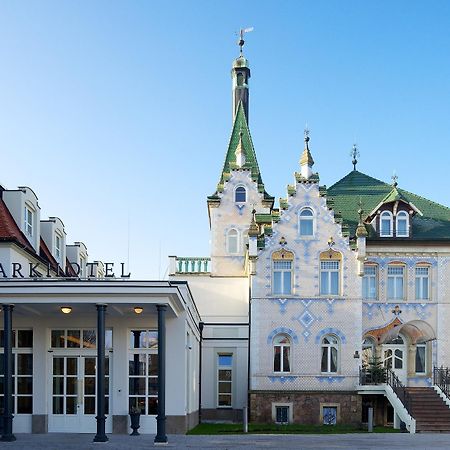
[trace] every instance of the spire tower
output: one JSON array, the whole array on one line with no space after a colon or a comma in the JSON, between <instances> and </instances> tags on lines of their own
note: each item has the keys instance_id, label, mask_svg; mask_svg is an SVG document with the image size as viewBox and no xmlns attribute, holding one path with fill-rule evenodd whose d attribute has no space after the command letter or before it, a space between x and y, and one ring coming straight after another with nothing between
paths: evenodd
<instances>
[{"instance_id":1,"label":"spire tower","mask_svg":"<svg viewBox=\"0 0 450 450\"><path fill-rule=\"evenodd\" d=\"M301 176L306 179L309 179L313 173L312 170L312 166L314 165L314 161L310 152L309 147L309 132L308 128L305 128L304 133L305 148L304 149L300 160L301 172Z\"/></svg>"}]
</instances>

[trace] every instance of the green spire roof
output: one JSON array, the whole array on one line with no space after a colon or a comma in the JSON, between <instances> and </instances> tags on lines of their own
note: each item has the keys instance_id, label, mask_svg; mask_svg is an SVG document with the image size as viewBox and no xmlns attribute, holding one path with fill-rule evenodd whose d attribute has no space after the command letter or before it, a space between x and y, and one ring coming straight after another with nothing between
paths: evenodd
<instances>
[{"instance_id":1,"label":"green spire roof","mask_svg":"<svg viewBox=\"0 0 450 450\"><path fill-rule=\"evenodd\" d=\"M229 180L231 174L231 170L240 168L236 163L236 152L240 139L240 133L242 133L242 148L245 158L245 163L241 168L251 171L251 177L258 185L258 191L264 194L264 199L273 201L273 197L267 194L263 184L251 136L242 102L239 102L227 151L223 168L217 188L216 193L212 196L208 197L208 200L217 200L217 193L223 192L224 183Z\"/></svg>"},{"instance_id":2,"label":"green spire roof","mask_svg":"<svg viewBox=\"0 0 450 450\"><path fill-rule=\"evenodd\" d=\"M414 205L423 215L416 214L412 220L412 240L450 240L450 208L446 207L417 195L378 180L356 170L355 169L327 190L327 200L337 214L341 215L343 223L349 226L350 236L355 236L356 229L359 221L358 212L360 200L367 215L380 204L392 201L401 200ZM368 239L375 239L376 235L371 231Z\"/></svg>"}]
</instances>

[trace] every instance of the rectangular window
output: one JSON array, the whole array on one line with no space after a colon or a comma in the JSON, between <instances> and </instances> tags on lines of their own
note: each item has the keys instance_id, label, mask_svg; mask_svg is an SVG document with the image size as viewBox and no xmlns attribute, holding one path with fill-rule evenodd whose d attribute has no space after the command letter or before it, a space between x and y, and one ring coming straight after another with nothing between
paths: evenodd
<instances>
[{"instance_id":1,"label":"rectangular window","mask_svg":"<svg viewBox=\"0 0 450 450\"><path fill-rule=\"evenodd\" d=\"M24 214L24 227L25 233L29 235L31 238L33 235L33 212L26 206L25 205Z\"/></svg>"},{"instance_id":2,"label":"rectangular window","mask_svg":"<svg viewBox=\"0 0 450 450\"><path fill-rule=\"evenodd\" d=\"M96 329L51 329L51 348L73 348L96 349ZM105 349L112 349L112 329L105 329Z\"/></svg>"},{"instance_id":3,"label":"rectangular window","mask_svg":"<svg viewBox=\"0 0 450 450\"><path fill-rule=\"evenodd\" d=\"M388 299L393 300L404 300L404 266L388 266L388 276L387 295Z\"/></svg>"},{"instance_id":4,"label":"rectangular window","mask_svg":"<svg viewBox=\"0 0 450 450\"><path fill-rule=\"evenodd\" d=\"M416 267L415 272L415 294L417 300L427 300L430 298L429 293L429 267Z\"/></svg>"},{"instance_id":5,"label":"rectangular window","mask_svg":"<svg viewBox=\"0 0 450 450\"><path fill-rule=\"evenodd\" d=\"M33 343L33 330L13 330L12 342L13 352L13 414L32 414L33 404L33 355L32 351ZM3 410L4 404L4 355L3 351L4 339L4 332L0 329L0 409Z\"/></svg>"},{"instance_id":6,"label":"rectangular window","mask_svg":"<svg viewBox=\"0 0 450 450\"><path fill-rule=\"evenodd\" d=\"M233 354L219 354L217 361L217 371L218 393L218 407L232 407L232 392L233 370L232 366L233 362Z\"/></svg>"},{"instance_id":7,"label":"rectangular window","mask_svg":"<svg viewBox=\"0 0 450 450\"><path fill-rule=\"evenodd\" d=\"M288 424L289 422L289 406L276 406L275 408L276 418L275 420L277 424Z\"/></svg>"},{"instance_id":8,"label":"rectangular window","mask_svg":"<svg viewBox=\"0 0 450 450\"><path fill-rule=\"evenodd\" d=\"M273 261L273 294L286 295L291 294L292 278L292 261L280 260L281 261L275 260L277 261Z\"/></svg>"},{"instance_id":9,"label":"rectangular window","mask_svg":"<svg viewBox=\"0 0 450 450\"><path fill-rule=\"evenodd\" d=\"M364 265L364 274L362 282L363 290L363 299L377 299L377 266L373 265Z\"/></svg>"},{"instance_id":10,"label":"rectangular window","mask_svg":"<svg viewBox=\"0 0 450 450\"><path fill-rule=\"evenodd\" d=\"M339 295L339 269L340 265L339 261L321 261L320 286L320 295Z\"/></svg>"},{"instance_id":11,"label":"rectangular window","mask_svg":"<svg viewBox=\"0 0 450 450\"><path fill-rule=\"evenodd\" d=\"M55 241L55 255L56 259L60 260L61 258L61 237L57 235L56 234Z\"/></svg>"},{"instance_id":12,"label":"rectangular window","mask_svg":"<svg viewBox=\"0 0 450 450\"><path fill-rule=\"evenodd\" d=\"M323 424L326 425L336 425L337 421L337 407L335 406L327 406L329 407L324 406L322 410L323 416Z\"/></svg>"},{"instance_id":13,"label":"rectangular window","mask_svg":"<svg viewBox=\"0 0 450 450\"><path fill-rule=\"evenodd\" d=\"M416 368L415 370L417 374L422 374L426 373L426 344L418 344L416 347Z\"/></svg>"},{"instance_id":14,"label":"rectangular window","mask_svg":"<svg viewBox=\"0 0 450 450\"><path fill-rule=\"evenodd\" d=\"M381 222L380 231L380 236L388 237L392 236L391 223L391 219L389 218L383 218L379 221Z\"/></svg>"},{"instance_id":15,"label":"rectangular window","mask_svg":"<svg viewBox=\"0 0 450 450\"><path fill-rule=\"evenodd\" d=\"M138 411L144 415L157 415L158 375L158 358L157 351L158 347L157 332L153 330L130 330L129 347L130 347L128 367L129 365L129 407L130 411Z\"/></svg>"}]
</instances>

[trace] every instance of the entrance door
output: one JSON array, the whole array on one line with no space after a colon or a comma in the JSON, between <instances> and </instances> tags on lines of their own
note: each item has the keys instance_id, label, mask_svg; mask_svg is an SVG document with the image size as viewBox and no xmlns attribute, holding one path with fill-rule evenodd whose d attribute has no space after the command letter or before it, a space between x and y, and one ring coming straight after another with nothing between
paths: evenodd
<instances>
[{"instance_id":1,"label":"entrance door","mask_svg":"<svg viewBox=\"0 0 450 450\"><path fill-rule=\"evenodd\" d=\"M92 355L74 355L62 354L60 355L52 355L51 360L50 394L49 411L49 432L75 432L96 433L96 394L97 390L96 367L96 357ZM109 358L106 358L106 414L109 414ZM112 432L112 420L107 415L106 426L106 432Z\"/></svg>"},{"instance_id":2,"label":"entrance door","mask_svg":"<svg viewBox=\"0 0 450 450\"><path fill-rule=\"evenodd\" d=\"M397 376L404 385L407 381L407 370L406 351L406 347L402 338L399 337L389 343L383 345L382 350L383 365L388 368L392 370Z\"/></svg>"}]
</instances>

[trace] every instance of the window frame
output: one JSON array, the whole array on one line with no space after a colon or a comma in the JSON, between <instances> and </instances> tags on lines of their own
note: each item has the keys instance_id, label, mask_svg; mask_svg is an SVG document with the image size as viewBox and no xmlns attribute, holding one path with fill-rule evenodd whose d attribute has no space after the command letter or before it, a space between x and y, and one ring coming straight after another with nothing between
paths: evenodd
<instances>
[{"instance_id":1,"label":"window frame","mask_svg":"<svg viewBox=\"0 0 450 450\"><path fill-rule=\"evenodd\" d=\"M379 219L379 236L382 237L393 237L393 215L391 211L385 210L381 212ZM383 232L383 228L382 224L383 220L383 216L388 216L389 218L389 233L387 234Z\"/></svg>"},{"instance_id":2,"label":"window frame","mask_svg":"<svg viewBox=\"0 0 450 450\"><path fill-rule=\"evenodd\" d=\"M387 300L392 300L397 301L406 299L406 291L407 287L406 278L406 268L405 264L401 263L389 263L387 269L387 273L386 296ZM397 294L396 279L400 279L400 275L396 274L389 274L389 270L392 268L402 268L402 273L401 277L402 281L402 295L400 298ZM393 285L394 287L394 294L392 297L390 294L389 285L389 281L390 277L394 279Z\"/></svg>"},{"instance_id":3,"label":"window frame","mask_svg":"<svg viewBox=\"0 0 450 450\"><path fill-rule=\"evenodd\" d=\"M216 402L217 408L224 409L232 409L234 397L233 393L234 383L234 354L231 352L217 352L216 355L216 363L217 367L216 374L216 385L217 391ZM220 380L219 372L222 370L226 371L229 370L230 372L230 380ZM231 357L231 365L224 365L220 364L220 356ZM220 392L220 383L230 383L230 392ZM230 396L229 405L220 405L220 396Z\"/></svg>"},{"instance_id":4,"label":"window frame","mask_svg":"<svg viewBox=\"0 0 450 450\"><path fill-rule=\"evenodd\" d=\"M24 207L24 230L26 235L30 237L34 237L34 211L31 207L26 204Z\"/></svg>"},{"instance_id":5,"label":"window frame","mask_svg":"<svg viewBox=\"0 0 450 450\"><path fill-rule=\"evenodd\" d=\"M298 235L302 237L307 239L310 238L314 238L315 234L315 214L314 210L310 207L302 207L298 214ZM312 230L311 234L303 234L301 230L301 225L302 221L303 221L307 222L312 224L311 225ZM301 215L306 212L310 212L312 214L310 215L305 215L303 216Z\"/></svg>"},{"instance_id":6,"label":"window frame","mask_svg":"<svg viewBox=\"0 0 450 450\"><path fill-rule=\"evenodd\" d=\"M293 265L294 261L294 254L290 251L286 251L283 249L273 253L271 259L271 279L272 283L271 290L272 295L277 296L289 296L293 295L294 277ZM285 292L285 277L289 274L290 279L289 288L289 292ZM280 287L279 292L276 291L276 273L280 273ZM278 262L289 263L291 268L276 267L276 263L280 263Z\"/></svg>"},{"instance_id":7,"label":"window frame","mask_svg":"<svg viewBox=\"0 0 450 450\"><path fill-rule=\"evenodd\" d=\"M431 296L431 283L430 270L431 266L423 264L416 265L414 270L415 280L414 286L415 292L415 300L430 300ZM423 287L425 278L427 281L427 289L426 296L423 296ZM426 269L427 271L426 276L417 273L418 269ZM418 296L418 286L420 293ZM419 280L419 286L417 285Z\"/></svg>"},{"instance_id":8,"label":"window frame","mask_svg":"<svg viewBox=\"0 0 450 450\"><path fill-rule=\"evenodd\" d=\"M231 255L236 255L240 253L239 251L240 247L240 233L238 229L236 228L232 228L227 231L226 240L226 245L227 253ZM236 245L236 251L231 251L231 247L230 243L231 233L235 231Z\"/></svg>"},{"instance_id":9,"label":"window frame","mask_svg":"<svg viewBox=\"0 0 450 450\"><path fill-rule=\"evenodd\" d=\"M241 204L243 204L247 202L247 188L243 185L239 185L235 187L234 192L234 203ZM238 194L238 190L240 191L239 193L242 194L242 190L243 190L244 198L244 200L238 200L237 198Z\"/></svg>"},{"instance_id":10,"label":"window frame","mask_svg":"<svg viewBox=\"0 0 450 450\"><path fill-rule=\"evenodd\" d=\"M278 374L287 374L292 372L292 343L291 339L287 334L283 333L279 333L273 338L272 343L272 365L273 373ZM280 366L280 370L275 370L276 347L280 347L279 356L280 354L280 360L279 364ZM289 366L289 370L284 370L284 350L287 349L288 357L287 356ZM277 343L275 342L277 338L286 338L288 342L287 344L283 343Z\"/></svg>"},{"instance_id":11,"label":"window frame","mask_svg":"<svg viewBox=\"0 0 450 450\"><path fill-rule=\"evenodd\" d=\"M62 253L62 238L57 232L55 235L55 258L59 261L61 261Z\"/></svg>"},{"instance_id":12,"label":"window frame","mask_svg":"<svg viewBox=\"0 0 450 450\"><path fill-rule=\"evenodd\" d=\"M396 237L409 237L410 233L410 226L409 215L407 211L401 210L396 215ZM399 234L399 220L402 220L403 217L405 217L406 223L406 229L405 234Z\"/></svg>"},{"instance_id":13,"label":"window frame","mask_svg":"<svg viewBox=\"0 0 450 450\"><path fill-rule=\"evenodd\" d=\"M340 360L341 356L340 355L341 341L339 337L332 333L324 335L321 339L320 350L320 374L335 374L339 373L340 369ZM327 350L327 370L323 372L322 368L323 350L325 347ZM336 370L331 372L332 360L332 348L336 348ZM327 343L329 344L324 343L325 339L331 339L336 339L336 344L332 343Z\"/></svg>"},{"instance_id":14,"label":"window frame","mask_svg":"<svg viewBox=\"0 0 450 450\"><path fill-rule=\"evenodd\" d=\"M379 271L378 264L369 262L364 264L364 271L362 279L362 298L365 300L378 300L379 296L379 291L378 287L379 281L378 282L379 276ZM372 278L374 281L374 295L370 297L370 281ZM375 274L366 274L366 268L374 268ZM367 295L365 293L367 287Z\"/></svg>"},{"instance_id":15,"label":"window frame","mask_svg":"<svg viewBox=\"0 0 450 450\"><path fill-rule=\"evenodd\" d=\"M319 290L320 296L341 296L341 269L342 265L340 259L321 259L320 264L319 271L320 269L319 278ZM338 286L337 287L337 292L332 292L332 273L337 273ZM329 268L323 268L322 263L329 263L332 262L338 264L337 269ZM327 289L325 293L324 289L324 284L322 281L322 276L323 272L327 274Z\"/></svg>"},{"instance_id":16,"label":"window frame","mask_svg":"<svg viewBox=\"0 0 450 450\"><path fill-rule=\"evenodd\" d=\"M427 356L428 351L427 344L425 343L418 343L420 344L416 344L416 349L414 362L415 366L414 367L416 376L417 375L422 376L426 375L428 371ZM417 352L419 348L423 348L424 350L424 370L419 372L417 370L417 360L418 354Z\"/></svg>"}]
</instances>

